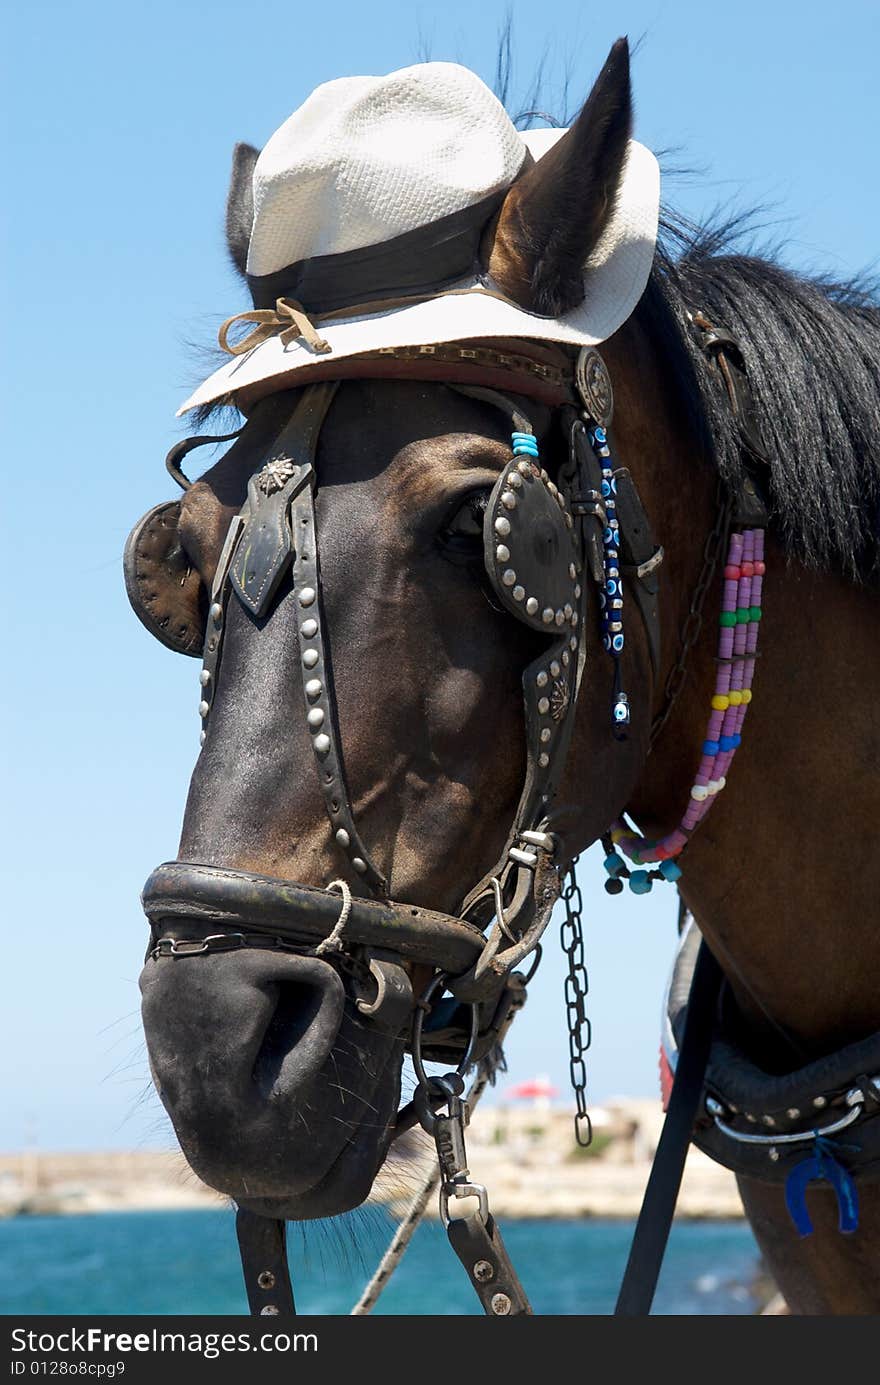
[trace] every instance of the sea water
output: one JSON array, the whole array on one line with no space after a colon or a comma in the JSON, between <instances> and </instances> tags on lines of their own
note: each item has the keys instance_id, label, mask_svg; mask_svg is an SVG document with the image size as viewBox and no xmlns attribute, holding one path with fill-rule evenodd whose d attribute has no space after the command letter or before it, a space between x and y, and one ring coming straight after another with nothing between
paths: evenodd
<instances>
[{"instance_id":1,"label":"sea water","mask_svg":"<svg viewBox=\"0 0 880 1385\"><path fill-rule=\"evenodd\" d=\"M4 1314L205 1314L241 1314L247 1312L231 1210L185 1210L46 1217L21 1217L0 1222L0 1311ZM631 1222L604 1220L506 1221L502 1227L506 1245L537 1314L610 1314L634 1230ZM756 1244L745 1221L681 1222L673 1227L653 1311L664 1315L748 1314L757 1311L751 1288L759 1266ZM371 1207L338 1221L290 1227L289 1252L298 1311L303 1314L347 1314L385 1247L395 1224L383 1208ZM477 1314L481 1309L437 1221L422 1224L374 1312L403 1315Z\"/></svg>"}]
</instances>

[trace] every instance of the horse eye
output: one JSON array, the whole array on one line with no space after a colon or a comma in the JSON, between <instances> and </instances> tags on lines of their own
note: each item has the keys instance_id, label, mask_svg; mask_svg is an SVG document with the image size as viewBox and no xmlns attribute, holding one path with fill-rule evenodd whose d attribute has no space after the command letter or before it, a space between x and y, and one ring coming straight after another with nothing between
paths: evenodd
<instances>
[{"instance_id":1,"label":"horse eye","mask_svg":"<svg viewBox=\"0 0 880 1385\"><path fill-rule=\"evenodd\" d=\"M445 548L471 556L481 551L484 519L489 497L489 490L486 489L470 493L449 518L440 533L440 540Z\"/></svg>"}]
</instances>

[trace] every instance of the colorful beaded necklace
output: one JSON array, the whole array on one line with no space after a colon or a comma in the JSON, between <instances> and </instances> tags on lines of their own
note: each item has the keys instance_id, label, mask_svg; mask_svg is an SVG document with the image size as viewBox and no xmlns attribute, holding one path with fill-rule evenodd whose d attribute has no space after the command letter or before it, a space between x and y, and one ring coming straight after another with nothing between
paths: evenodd
<instances>
[{"instance_id":1,"label":"colorful beaded necklace","mask_svg":"<svg viewBox=\"0 0 880 1385\"><path fill-rule=\"evenodd\" d=\"M605 850L606 890L613 895L622 892L624 879L635 894L647 894L656 879L675 881L682 875L677 859L721 791L740 741L745 715L752 698L751 690L756 657L764 573L764 529L756 527L731 533L724 579L716 682L701 759L685 814L673 832L655 841L646 840L619 818L602 840ZM620 851L639 869L630 871ZM657 869L648 871L642 866L657 863Z\"/></svg>"}]
</instances>

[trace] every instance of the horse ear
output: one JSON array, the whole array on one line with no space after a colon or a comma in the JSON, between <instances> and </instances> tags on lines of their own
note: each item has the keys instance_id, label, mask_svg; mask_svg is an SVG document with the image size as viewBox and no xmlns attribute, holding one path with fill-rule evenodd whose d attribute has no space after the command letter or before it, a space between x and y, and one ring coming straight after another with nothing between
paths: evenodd
<instances>
[{"instance_id":1,"label":"horse ear","mask_svg":"<svg viewBox=\"0 0 880 1385\"><path fill-rule=\"evenodd\" d=\"M513 185L500 210L487 263L489 275L508 297L527 309L543 315L561 316L579 304L584 298L584 264L598 242L612 212L621 181L632 123L628 41L623 37L616 41L580 114L565 135Z\"/></svg>"},{"instance_id":2,"label":"horse ear","mask_svg":"<svg viewBox=\"0 0 880 1385\"><path fill-rule=\"evenodd\" d=\"M253 199L253 174L259 151L247 143L236 143L233 152L231 176L226 208L226 233L228 249L234 265L241 275L245 278L249 244L252 228L254 208Z\"/></svg>"}]
</instances>

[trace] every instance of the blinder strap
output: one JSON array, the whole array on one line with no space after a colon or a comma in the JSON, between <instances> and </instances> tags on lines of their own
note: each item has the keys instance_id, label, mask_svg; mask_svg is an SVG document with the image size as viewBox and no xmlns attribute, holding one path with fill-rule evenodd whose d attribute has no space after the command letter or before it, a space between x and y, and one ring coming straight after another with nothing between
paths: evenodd
<instances>
[{"instance_id":1,"label":"blinder strap","mask_svg":"<svg viewBox=\"0 0 880 1385\"><path fill-rule=\"evenodd\" d=\"M292 544L288 516L289 507L297 491L308 482L304 469L289 461L276 460L274 471L269 470L270 464L248 482L248 514L244 524L244 531L229 572L231 584L241 601L254 616L260 617L266 614L292 558Z\"/></svg>"},{"instance_id":2,"label":"blinder strap","mask_svg":"<svg viewBox=\"0 0 880 1385\"><path fill-rule=\"evenodd\" d=\"M304 390L290 420L277 437L261 470L249 479L247 503L243 511L244 529L230 568L230 582L240 600L253 615L259 617L265 614L291 561L293 548L289 519L290 508L298 493L311 483L313 459L321 426L338 387L331 381Z\"/></svg>"},{"instance_id":3,"label":"blinder strap","mask_svg":"<svg viewBox=\"0 0 880 1385\"><path fill-rule=\"evenodd\" d=\"M573 486L571 497L572 515L583 518L582 533L586 560L592 579L599 586L605 581L602 537L607 521L601 493L602 472L597 458L589 441L585 424L571 409L565 412L572 420L569 428L572 480L579 480L581 484Z\"/></svg>"}]
</instances>

